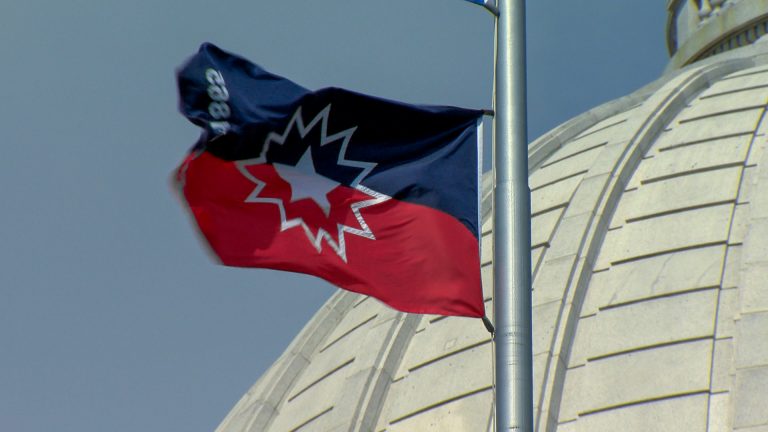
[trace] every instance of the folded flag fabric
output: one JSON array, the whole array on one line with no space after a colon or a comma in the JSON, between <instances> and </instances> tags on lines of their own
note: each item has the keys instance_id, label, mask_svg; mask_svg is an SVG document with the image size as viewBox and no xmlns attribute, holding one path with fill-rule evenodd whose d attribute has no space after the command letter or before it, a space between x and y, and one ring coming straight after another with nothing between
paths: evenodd
<instances>
[{"instance_id":1,"label":"folded flag fabric","mask_svg":"<svg viewBox=\"0 0 768 432\"><path fill-rule=\"evenodd\" d=\"M394 308L404 312L484 317L478 245L477 125L483 111L446 107L408 105L334 88L311 91L212 45L206 44L177 72L181 112L191 121L203 128L202 136L174 174L175 182L205 240L224 265L267 268L312 274L345 289L374 297Z\"/></svg>"},{"instance_id":2,"label":"folded flag fabric","mask_svg":"<svg viewBox=\"0 0 768 432\"><path fill-rule=\"evenodd\" d=\"M489 7L493 7L494 9L497 5L496 4L496 0L466 0L468 1L477 4Z\"/></svg>"}]
</instances>

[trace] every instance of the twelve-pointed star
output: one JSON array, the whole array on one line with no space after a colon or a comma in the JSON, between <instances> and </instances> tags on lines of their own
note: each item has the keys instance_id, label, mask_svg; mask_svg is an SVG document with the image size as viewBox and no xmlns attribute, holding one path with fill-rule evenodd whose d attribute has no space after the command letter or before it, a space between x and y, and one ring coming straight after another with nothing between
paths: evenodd
<instances>
[{"instance_id":1,"label":"twelve-pointed star","mask_svg":"<svg viewBox=\"0 0 768 432\"><path fill-rule=\"evenodd\" d=\"M265 203L277 205L280 216L280 231L301 227L310 242L318 252L322 252L322 241L330 246L343 261L347 262L345 232L372 240L376 238L360 212L362 208L374 206L390 199L390 197L359 184L362 179L375 168L376 163L346 159L346 152L355 127L330 135L326 131L331 106L327 105L309 122L305 124L300 106L295 112L282 134L271 132L266 138L261 155L257 158L238 161L237 166L239 171L257 186L244 201L252 203ZM336 221L334 234L321 227L313 227L302 217L288 217L286 205L304 199L310 199L317 204L327 218L330 218L331 206L327 195L341 184L319 174L312 158L312 145L308 146L297 163L293 166L267 161L267 153L272 145L285 145L292 130L296 131L303 140L315 126L320 130L319 147L341 140L342 144L336 162L337 166L357 168L361 171L349 186L362 195L358 201L347 204L357 223L355 227ZM276 173L288 183L291 189L290 201L286 203L280 198L263 194L267 183L248 170L249 165L272 165Z\"/></svg>"}]
</instances>

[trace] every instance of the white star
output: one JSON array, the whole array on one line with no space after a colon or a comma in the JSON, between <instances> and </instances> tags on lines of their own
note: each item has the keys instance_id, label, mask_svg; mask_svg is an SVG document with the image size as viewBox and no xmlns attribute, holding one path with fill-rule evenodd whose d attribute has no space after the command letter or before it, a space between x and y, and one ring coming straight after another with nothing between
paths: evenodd
<instances>
[{"instance_id":1,"label":"white star","mask_svg":"<svg viewBox=\"0 0 768 432\"><path fill-rule=\"evenodd\" d=\"M291 203L307 198L312 199L323 211L327 217L330 213L331 206L327 198L327 194L337 187L339 183L332 180L317 173L312 157L311 150L309 146L298 162L295 166L274 163L273 165L280 176L290 184L291 190Z\"/></svg>"}]
</instances>

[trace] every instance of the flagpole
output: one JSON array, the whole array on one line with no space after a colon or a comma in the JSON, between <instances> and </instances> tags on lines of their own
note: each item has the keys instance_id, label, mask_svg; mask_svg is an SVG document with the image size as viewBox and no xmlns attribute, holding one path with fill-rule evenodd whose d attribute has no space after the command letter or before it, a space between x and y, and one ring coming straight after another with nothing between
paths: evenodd
<instances>
[{"instance_id":1,"label":"flagpole","mask_svg":"<svg viewBox=\"0 0 768 432\"><path fill-rule=\"evenodd\" d=\"M495 105L494 128L494 242L493 261L494 265L495 373L495 417L496 431L533 432L533 392L530 241L530 190L528 186L528 170L526 98L525 5L525 0L499 0L496 28Z\"/></svg>"}]
</instances>

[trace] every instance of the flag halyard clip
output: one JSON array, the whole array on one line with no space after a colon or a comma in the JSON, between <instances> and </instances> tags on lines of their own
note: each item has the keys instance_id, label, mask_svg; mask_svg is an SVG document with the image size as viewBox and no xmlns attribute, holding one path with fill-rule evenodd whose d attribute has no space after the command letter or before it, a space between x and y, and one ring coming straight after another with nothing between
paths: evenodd
<instances>
[{"instance_id":1,"label":"flag halyard clip","mask_svg":"<svg viewBox=\"0 0 768 432\"><path fill-rule=\"evenodd\" d=\"M493 336L495 335L495 328L493 324L489 319L487 316L482 316L482 321L487 331Z\"/></svg>"}]
</instances>

